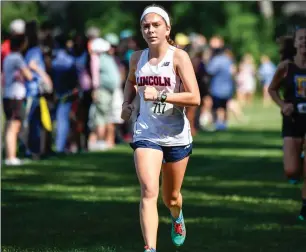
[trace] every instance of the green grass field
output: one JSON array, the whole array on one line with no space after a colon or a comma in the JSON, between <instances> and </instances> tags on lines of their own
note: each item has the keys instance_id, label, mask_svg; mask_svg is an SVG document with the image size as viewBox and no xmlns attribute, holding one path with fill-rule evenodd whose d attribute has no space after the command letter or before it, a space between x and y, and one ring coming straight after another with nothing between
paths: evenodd
<instances>
[{"instance_id":1,"label":"green grass field","mask_svg":"<svg viewBox=\"0 0 306 252\"><path fill-rule=\"evenodd\" d=\"M194 150L187 171L183 187L184 207L187 229L187 238L183 247L176 249L171 243L169 213L160 200L159 208L160 220L158 243L158 252L206 252L235 252L240 251L253 252L305 252L306 230L306 223L298 222L296 217L300 209L300 186L290 185L284 178L281 157L280 118L277 108L262 109L261 104L246 110L250 122L243 124L232 122L229 132L209 133L201 133L194 140ZM138 217L139 188L133 164L132 151L126 144L113 150L102 153L81 154L64 158L37 162L21 167L2 167L2 252L24 251L43 252L67 251L72 252L134 252L143 251L143 242L141 236Z\"/></svg>"}]
</instances>

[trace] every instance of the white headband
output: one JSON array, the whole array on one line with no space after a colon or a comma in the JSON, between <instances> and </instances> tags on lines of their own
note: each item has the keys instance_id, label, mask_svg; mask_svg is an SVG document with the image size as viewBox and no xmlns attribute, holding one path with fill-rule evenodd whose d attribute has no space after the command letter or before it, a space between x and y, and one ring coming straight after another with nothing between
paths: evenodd
<instances>
[{"instance_id":1,"label":"white headband","mask_svg":"<svg viewBox=\"0 0 306 252\"><path fill-rule=\"evenodd\" d=\"M150 7L144 10L144 11L140 19L140 23L143 20L144 16L150 13L155 13L159 15L164 18L164 21L165 19L167 25L170 26L170 20L169 16L166 11L159 7L155 7L157 6L153 7Z\"/></svg>"}]
</instances>

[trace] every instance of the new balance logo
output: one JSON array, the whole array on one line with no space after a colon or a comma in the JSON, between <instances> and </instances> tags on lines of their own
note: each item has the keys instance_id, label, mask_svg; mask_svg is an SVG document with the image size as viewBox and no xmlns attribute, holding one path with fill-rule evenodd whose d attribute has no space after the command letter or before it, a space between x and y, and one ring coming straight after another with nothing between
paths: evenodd
<instances>
[{"instance_id":1,"label":"new balance logo","mask_svg":"<svg viewBox=\"0 0 306 252\"><path fill-rule=\"evenodd\" d=\"M169 66L170 62L163 62L165 63L161 66Z\"/></svg>"}]
</instances>

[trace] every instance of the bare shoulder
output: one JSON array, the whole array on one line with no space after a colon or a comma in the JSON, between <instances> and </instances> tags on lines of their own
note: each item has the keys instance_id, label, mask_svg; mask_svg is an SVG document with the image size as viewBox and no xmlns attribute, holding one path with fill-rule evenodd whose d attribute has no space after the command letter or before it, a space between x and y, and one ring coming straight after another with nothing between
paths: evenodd
<instances>
[{"instance_id":1,"label":"bare shoulder","mask_svg":"<svg viewBox=\"0 0 306 252\"><path fill-rule=\"evenodd\" d=\"M188 53L185 51L181 49L177 48L176 48L174 52L174 59L178 62L180 62L182 60L190 59Z\"/></svg>"},{"instance_id":2,"label":"bare shoulder","mask_svg":"<svg viewBox=\"0 0 306 252\"><path fill-rule=\"evenodd\" d=\"M192 64L189 56L187 52L181 49L177 48L176 48L174 52L174 68L177 69L177 67L181 68L185 65L189 63Z\"/></svg>"}]
</instances>

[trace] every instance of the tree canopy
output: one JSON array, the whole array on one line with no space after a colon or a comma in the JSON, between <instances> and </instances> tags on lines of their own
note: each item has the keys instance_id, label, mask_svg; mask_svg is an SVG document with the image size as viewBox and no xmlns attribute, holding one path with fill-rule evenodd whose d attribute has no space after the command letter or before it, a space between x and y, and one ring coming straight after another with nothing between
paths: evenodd
<instances>
[{"instance_id":1,"label":"tree canopy","mask_svg":"<svg viewBox=\"0 0 306 252\"><path fill-rule=\"evenodd\" d=\"M285 34L288 24L290 25L290 20L282 14L282 6L286 2L272 2L274 13L272 17L268 18L264 16L257 2L173 2L168 1L166 2L157 2L158 5L162 5L170 14L172 21L172 33L182 32L187 34L191 32L201 33L208 38L216 34L223 36L227 45L231 47L238 58L245 53L250 53L254 55L257 60L262 53L270 55L274 60L278 60L277 49L275 42L276 34ZM22 18L26 20L30 20L35 19L39 21L49 20L62 29L67 32L83 31L92 24L100 28L103 34L110 32L118 33L124 29L128 29L133 31L136 37L141 38L139 30L139 18L145 6L152 4L152 2L130 2L124 1L112 2L94 1L90 2L74 1L69 2L43 1L21 1L17 2L5 1L1 1L2 9L1 17L2 25L2 32L8 31L9 23L16 18Z\"/></svg>"}]
</instances>

